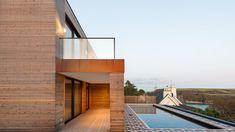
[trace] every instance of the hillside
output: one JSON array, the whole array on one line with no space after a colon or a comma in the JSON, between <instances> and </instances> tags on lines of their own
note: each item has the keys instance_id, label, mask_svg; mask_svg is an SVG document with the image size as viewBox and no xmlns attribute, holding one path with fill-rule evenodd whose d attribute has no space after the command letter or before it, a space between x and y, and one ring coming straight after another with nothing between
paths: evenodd
<instances>
[{"instance_id":1,"label":"hillside","mask_svg":"<svg viewBox=\"0 0 235 132\"><path fill-rule=\"evenodd\" d=\"M196 101L203 102L209 104L209 107L213 109L215 109L221 113L221 117L220 118L231 121L235 122L235 89L215 89L197 88L178 88L177 91L178 97L182 102L189 101Z\"/></svg>"}]
</instances>

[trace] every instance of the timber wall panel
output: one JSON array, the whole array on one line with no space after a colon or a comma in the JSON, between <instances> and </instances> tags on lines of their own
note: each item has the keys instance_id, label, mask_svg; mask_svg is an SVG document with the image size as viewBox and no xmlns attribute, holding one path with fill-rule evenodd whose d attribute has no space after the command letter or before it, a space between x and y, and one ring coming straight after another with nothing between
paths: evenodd
<instances>
[{"instance_id":1,"label":"timber wall panel","mask_svg":"<svg viewBox=\"0 0 235 132\"><path fill-rule=\"evenodd\" d=\"M90 108L92 109L93 108L109 108L110 106L110 89L109 84L91 84L89 85L90 91L90 96L89 94L90 100L89 99L90 104Z\"/></svg>"},{"instance_id":2,"label":"timber wall panel","mask_svg":"<svg viewBox=\"0 0 235 132\"><path fill-rule=\"evenodd\" d=\"M86 96L87 92L86 94L87 83L86 82L82 82L82 113L86 112L86 106L87 106L86 101L87 97L86 99L87 94Z\"/></svg>"}]
</instances>

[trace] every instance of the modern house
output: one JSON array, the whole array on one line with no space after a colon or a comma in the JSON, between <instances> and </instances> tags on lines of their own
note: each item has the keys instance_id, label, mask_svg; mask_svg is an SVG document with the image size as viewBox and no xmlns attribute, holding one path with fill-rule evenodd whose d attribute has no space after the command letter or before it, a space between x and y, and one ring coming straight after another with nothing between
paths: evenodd
<instances>
[{"instance_id":1,"label":"modern house","mask_svg":"<svg viewBox=\"0 0 235 132\"><path fill-rule=\"evenodd\" d=\"M110 119L107 123L109 127L110 131L124 131L124 92L123 88L124 74L124 59L115 59L115 38L91 38L87 37L72 10L70 6L66 0L1 0L0 3L0 131L58 131L64 128L68 123L92 110L105 108L109 111L102 114L109 114Z\"/></svg>"}]
</instances>

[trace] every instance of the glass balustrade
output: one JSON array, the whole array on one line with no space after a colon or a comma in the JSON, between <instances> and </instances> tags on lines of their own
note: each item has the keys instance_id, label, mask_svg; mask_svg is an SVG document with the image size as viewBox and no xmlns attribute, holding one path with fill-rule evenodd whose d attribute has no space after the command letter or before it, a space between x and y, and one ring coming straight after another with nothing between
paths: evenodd
<instances>
[{"instance_id":1,"label":"glass balustrade","mask_svg":"<svg viewBox=\"0 0 235 132\"><path fill-rule=\"evenodd\" d=\"M115 38L61 38L60 41L58 49L59 51L57 55L57 57L61 58L62 59L115 59Z\"/></svg>"}]
</instances>

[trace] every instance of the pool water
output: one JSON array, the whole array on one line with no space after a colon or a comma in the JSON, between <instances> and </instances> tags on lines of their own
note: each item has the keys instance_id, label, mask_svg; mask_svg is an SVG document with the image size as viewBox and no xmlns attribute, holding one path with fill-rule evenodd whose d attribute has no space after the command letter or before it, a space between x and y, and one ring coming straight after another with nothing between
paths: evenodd
<instances>
[{"instance_id":1,"label":"pool water","mask_svg":"<svg viewBox=\"0 0 235 132\"><path fill-rule=\"evenodd\" d=\"M151 128L182 128L199 129L206 129L206 127L200 125L190 121L183 118L170 113L158 108L156 108L153 106L145 106L146 108L146 110L143 106L138 108L138 107L134 106L136 107L132 108L136 112L139 117L140 118Z\"/></svg>"},{"instance_id":2,"label":"pool water","mask_svg":"<svg viewBox=\"0 0 235 132\"><path fill-rule=\"evenodd\" d=\"M207 104L194 104L186 103L186 105L191 107L198 108L204 110L209 107Z\"/></svg>"}]
</instances>

